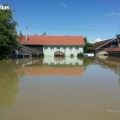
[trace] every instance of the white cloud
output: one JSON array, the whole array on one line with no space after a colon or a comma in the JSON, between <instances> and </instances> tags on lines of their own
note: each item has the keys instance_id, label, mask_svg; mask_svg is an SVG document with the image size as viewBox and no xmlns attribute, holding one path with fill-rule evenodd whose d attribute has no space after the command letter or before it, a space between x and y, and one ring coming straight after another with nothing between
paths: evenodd
<instances>
[{"instance_id":1,"label":"white cloud","mask_svg":"<svg viewBox=\"0 0 120 120\"><path fill-rule=\"evenodd\" d=\"M103 41L107 39L103 39L97 38L98 39L93 38L89 38L89 41L87 42L92 43Z\"/></svg>"},{"instance_id":2,"label":"white cloud","mask_svg":"<svg viewBox=\"0 0 120 120\"><path fill-rule=\"evenodd\" d=\"M87 42L92 43L93 43L95 42L89 41Z\"/></svg>"},{"instance_id":3,"label":"white cloud","mask_svg":"<svg viewBox=\"0 0 120 120\"><path fill-rule=\"evenodd\" d=\"M105 16L111 16L115 15L119 17L120 19L120 13L109 13Z\"/></svg>"},{"instance_id":4,"label":"white cloud","mask_svg":"<svg viewBox=\"0 0 120 120\"><path fill-rule=\"evenodd\" d=\"M65 7L68 5L61 3L62 6Z\"/></svg>"},{"instance_id":5,"label":"white cloud","mask_svg":"<svg viewBox=\"0 0 120 120\"><path fill-rule=\"evenodd\" d=\"M103 41L102 39L98 38L94 40L94 42L98 42Z\"/></svg>"}]
</instances>

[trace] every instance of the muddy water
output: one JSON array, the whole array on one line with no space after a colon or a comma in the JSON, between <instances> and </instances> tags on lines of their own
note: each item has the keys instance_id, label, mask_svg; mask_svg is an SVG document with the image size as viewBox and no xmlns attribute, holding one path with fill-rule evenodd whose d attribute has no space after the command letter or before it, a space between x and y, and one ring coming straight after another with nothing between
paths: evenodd
<instances>
[{"instance_id":1,"label":"muddy water","mask_svg":"<svg viewBox=\"0 0 120 120\"><path fill-rule=\"evenodd\" d=\"M0 120L120 120L120 59L112 58L68 58L70 57L62 58L58 58L44 57L46 58L22 59L7 61L0 61Z\"/></svg>"}]
</instances>

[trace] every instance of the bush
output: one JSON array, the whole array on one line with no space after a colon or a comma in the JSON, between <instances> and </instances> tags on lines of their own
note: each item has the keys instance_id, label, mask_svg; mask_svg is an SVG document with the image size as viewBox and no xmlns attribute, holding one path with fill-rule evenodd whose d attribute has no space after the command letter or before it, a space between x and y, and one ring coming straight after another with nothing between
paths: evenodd
<instances>
[{"instance_id":1,"label":"bush","mask_svg":"<svg viewBox=\"0 0 120 120\"><path fill-rule=\"evenodd\" d=\"M84 57L84 54L83 53L79 53L78 52L77 57Z\"/></svg>"}]
</instances>

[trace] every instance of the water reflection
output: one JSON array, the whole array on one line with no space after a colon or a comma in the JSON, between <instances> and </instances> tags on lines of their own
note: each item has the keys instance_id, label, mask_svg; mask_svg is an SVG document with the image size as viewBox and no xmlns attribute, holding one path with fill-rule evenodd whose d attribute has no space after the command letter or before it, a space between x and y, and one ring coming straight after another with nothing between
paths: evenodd
<instances>
[{"instance_id":1,"label":"water reflection","mask_svg":"<svg viewBox=\"0 0 120 120\"><path fill-rule=\"evenodd\" d=\"M96 57L96 58L95 62L101 66L106 69L110 69L113 73L114 71L114 74L116 74L120 77L120 59L119 58L115 58L111 57L113 58L109 57L108 59L108 57L103 59L100 57ZM120 78L118 80L120 86Z\"/></svg>"},{"instance_id":2,"label":"water reflection","mask_svg":"<svg viewBox=\"0 0 120 120\"><path fill-rule=\"evenodd\" d=\"M83 67L83 59L79 59L76 57L70 58L72 57L45 57L43 61L43 65L49 64L48 65L54 64L54 65L58 64L63 65L61 64L68 65L82 65Z\"/></svg>"},{"instance_id":3,"label":"water reflection","mask_svg":"<svg viewBox=\"0 0 120 120\"><path fill-rule=\"evenodd\" d=\"M10 63L12 62L8 61L0 61L0 109L4 109L4 107L8 107L9 108L16 104L15 100L16 96L16 95L19 91L18 87L17 86L19 82L19 78L17 74L14 72L13 73L13 69L15 69L15 66Z\"/></svg>"},{"instance_id":4,"label":"water reflection","mask_svg":"<svg viewBox=\"0 0 120 120\"><path fill-rule=\"evenodd\" d=\"M67 120L74 120L72 119L81 120L79 119L85 120L89 119L90 120L118 120L120 114L112 114L107 112L108 109L119 109L119 104L120 98L119 96L120 88L118 85L118 81L120 85L120 79L117 81L118 77L115 76L120 75L120 64L119 60L107 58L81 58L83 57L77 58L78 57L70 58L71 57L61 58L46 57L44 58L21 59L15 60L11 60L11 62L0 62L0 109L4 115L0 120L34 120L32 119L38 120L42 119L47 120L49 119L54 120L58 119ZM5 106L10 108L11 109L5 109ZM112 70L113 74L109 71ZM18 105L15 105L17 101ZM20 91L18 88L19 85ZM15 106L12 108L9 107Z\"/></svg>"},{"instance_id":5,"label":"water reflection","mask_svg":"<svg viewBox=\"0 0 120 120\"><path fill-rule=\"evenodd\" d=\"M83 70L84 72L83 59L79 59L76 57L72 58L68 57L65 58L61 57L44 57L42 61L43 61L43 63L39 61L41 61L41 59L39 60L34 60L27 63L23 65L22 66L22 67L16 70L13 70L19 73L18 74L18 75L23 76L31 76L48 75L57 75L74 76L82 76ZM28 75L27 73L28 70Z\"/></svg>"}]
</instances>

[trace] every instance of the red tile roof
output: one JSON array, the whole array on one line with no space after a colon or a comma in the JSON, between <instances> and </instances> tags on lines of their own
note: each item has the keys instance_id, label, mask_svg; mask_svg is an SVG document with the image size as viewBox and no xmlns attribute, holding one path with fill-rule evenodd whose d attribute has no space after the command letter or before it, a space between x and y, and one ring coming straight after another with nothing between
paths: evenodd
<instances>
[{"instance_id":1,"label":"red tile roof","mask_svg":"<svg viewBox=\"0 0 120 120\"><path fill-rule=\"evenodd\" d=\"M120 47L108 47L110 48L105 48L104 51L111 52L120 52Z\"/></svg>"},{"instance_id":2,"label":"red tile roof","mask_svg":"<svg viewBox=\"0 0 120 120\"><path fill-rule=\"evenodd\" d=\"M27 43L26 40L26 36L24 35L23 34L22 38L18 38L18 42L19 40L20 44L22 44L26 45L24 44L29 45L84 45L84 43L83 36L50 36L36 35L28 35L27 39L28 37L29 39Z\"/></svg>"},{"instance_id":3,"label":"red tile roof","mask_svg":"<svg viewBox=\"0 0 120 120\"><path fill-rule=\"evenodd\" d=\"M105 44L109 43L111 41L115 39L111 39L107 40L98 42L97 41L91 49L92 50L94 50Z\"/></svg>"}]
</instances>

